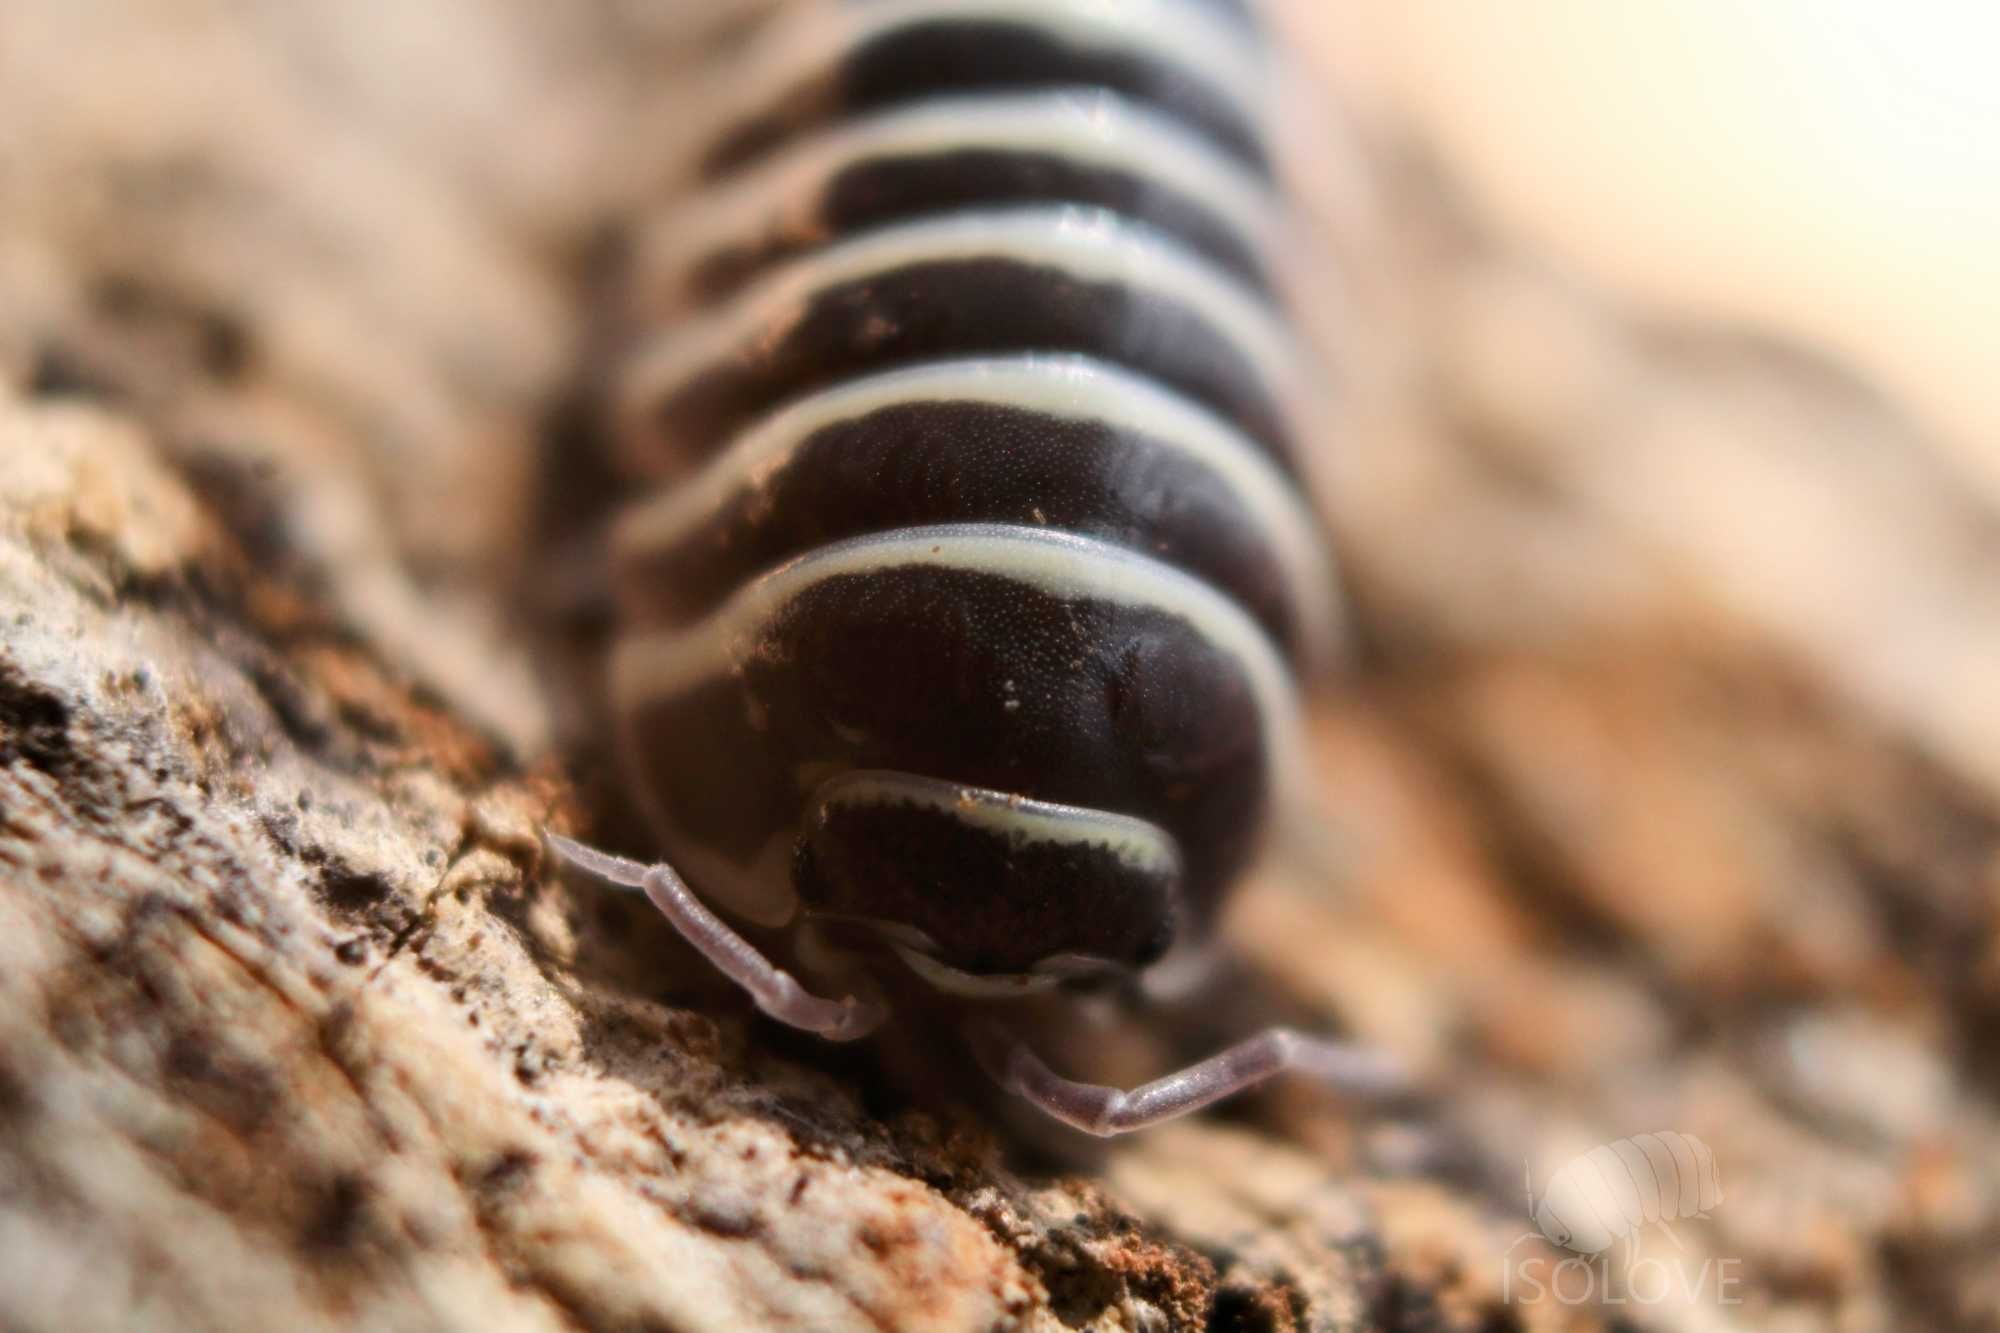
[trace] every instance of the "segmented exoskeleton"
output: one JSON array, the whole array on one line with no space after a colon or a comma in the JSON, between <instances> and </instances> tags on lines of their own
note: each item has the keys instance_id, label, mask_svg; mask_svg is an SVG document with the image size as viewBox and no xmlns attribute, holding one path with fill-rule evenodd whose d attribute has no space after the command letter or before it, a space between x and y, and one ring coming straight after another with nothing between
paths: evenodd
<instances>
[{"instance_id":1,"label":"segmented exoskeleton","mask_svg":"<svg viewBox=\"0 0 2000 1333\"><path fill-rule=\"evenodd\" d=\"M952 997L992 1000L1147 967L1205 929L1253 850L1276 794L1298 784L1295 674L1326 651L1337 601L1320 532L1297 479L1298 409L1307 377L1275 290L1280 208L1264 128L1269 61L1243 8L1214 0L866 0L793 6L720 65L700 189L642 235L631 290L653 327L616 374L616 453L635 495L615 521L611 545L622 618L609 669L612 706L627 771L678 874L555 842L575 863L639 888L775 1018L841 1040L867 1033L885 1016L856 952L884 954ZM982 1017L970 1031L995 1078L1072 1125L1112 1134L1197 1107L1287 1067L1361 1087L1387 1081L1380 1058L1277 1028L1133 1094L1057 1078L1000 1023ZM842 1001L813 996L708 911L703 898L757 926L804 925Z\"/></svg>"}]
</instances>

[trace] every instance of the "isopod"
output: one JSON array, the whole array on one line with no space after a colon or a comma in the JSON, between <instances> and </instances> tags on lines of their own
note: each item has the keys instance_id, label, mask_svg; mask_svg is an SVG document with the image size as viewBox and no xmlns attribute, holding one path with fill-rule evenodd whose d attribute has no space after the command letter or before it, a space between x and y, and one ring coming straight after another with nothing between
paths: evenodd
<instances>
[{"instance_id":1,"label":"isopod","mask_svg":"<svg viewBox=\"0 0 2000 1333\"><path fill-rule=\"evenodd\" d=\"M991 1076L1051 1116L1095 1134L1116 1134L1196 1109L1287 1069L1366 1093L1397 1087L1401 1075L1384 1055L1277 1027L1132 1092L1059 1078L1003 1020L1007 999L1130 981L1202 940L1256 847L1273 803L1302 783L1296 679L1333 640L1338 598L1321 530L1298 481L1299 405L1308 377L1272 277L1280 201L1263 132L1269 57L1242 5L1196 0L1079 6L1064 0L881 0L792 7L721 72L702 191L651 227L638 248L633 305L651 325L615 375L615 451L632 496L608 528L621 619L609 659L609 694L625 776L670 862L647 866L550 837L569 862L647 894L679 931L775 1019L838 1041L866 1036L888 1017L879 969L902 967L954 1014ZM753 946L715 909L741 923L793 930L792 956L824 998Z\"/></svg>"}]
</instances>

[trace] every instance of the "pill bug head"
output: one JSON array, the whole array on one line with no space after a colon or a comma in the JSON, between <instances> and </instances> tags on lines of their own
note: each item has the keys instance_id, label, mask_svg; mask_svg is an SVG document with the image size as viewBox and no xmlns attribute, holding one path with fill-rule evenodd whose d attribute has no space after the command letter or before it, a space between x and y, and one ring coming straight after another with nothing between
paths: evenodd
<instances>
[{"instance_id":1,"label":"pill bug head","mask_svg":"<svg viewBox=\"0 0 2000 1333\"><path fill-rule=\"evenodd\" d=\"M774 926L808 914L885 926L898 952L964 972L1014 974L1082 956L1130 968L1156 960L1179 928L1204 925L1253 848L1270 790L1270 747L1289 723L1282 661L1249 617L1210 587L1146 558L1089 538L998 524L958 524L869 535L819 547L742 587L697 626L626 635L614 653L614 691L630 766L654 812L668 855L736 914Z\"/></svg>"},{"instance_id":2,"label":"pill bug head","mask_svg":"<svg viewBox=\"0 0 2000 1333\"><path fill-rule=\"evenodd\" d=\"M794 881L809 909L827 918L847 918L872 925L930 979L947 990L976 991L979 977L1033 975L1054 979L1087 975L1095 964L1137 969L1158 960L1171 941L1181 868L1178 850L1161 829L1139 820L896 773L857 770L825 783L815 792L795 863Z\"/></svg>"}]
</instances>

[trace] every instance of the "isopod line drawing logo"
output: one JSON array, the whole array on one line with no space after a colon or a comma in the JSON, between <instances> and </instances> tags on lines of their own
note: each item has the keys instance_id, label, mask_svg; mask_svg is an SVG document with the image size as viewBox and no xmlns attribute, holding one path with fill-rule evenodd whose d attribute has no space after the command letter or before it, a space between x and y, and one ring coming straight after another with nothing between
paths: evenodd
<instances>
[{"instance_id":1,"label":"isopod line drawing logo","mask_svg":"<svg viewBox=\"0 0 2000 1333\"><path fill-rule=\"evenodd\" d=\"M1538 1202L1529 1176L1527 1184L1529 1214L1542 1235L1554 1244L1580 1254L1600 1254L1621 1238L1636 1248L1641 1228L1657 1222L1679 1246L1669 1222L1708 1217L1723 1199L1714 1152L1698 1137L1674 1131L1639 1134L1598 1146L1564 1164L1548 1179Z\"/></svg>"}]
</instances>

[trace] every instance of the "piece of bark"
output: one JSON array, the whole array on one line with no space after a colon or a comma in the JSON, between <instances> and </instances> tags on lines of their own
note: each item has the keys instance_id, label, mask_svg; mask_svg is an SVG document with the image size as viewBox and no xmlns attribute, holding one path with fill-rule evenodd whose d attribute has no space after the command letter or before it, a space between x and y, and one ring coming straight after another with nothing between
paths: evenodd
<instances>
[{"instance_id":1,"label":"piece of bark","mask_svg":"<svg viewBox=\"0 0 2000 1333\"><path fill-rule=\"evenodd\" d=\"M1392 124L1368 123L1301 193L1353 285L1311 308L1345 392L1319 460L1357 609L1358 662L1313 714L1334 865L1275 867L1248 887L1228 925L1240 952L1295 1009L1400 1052L1439 1080L1429 1119L1359 1117L1300 1086L1118 1145L1095 1173L1029 1173L974 1105L912 1102L859 1056L783 1039L633 902L554 876L535 831L593 818L551 743L565 701L542 686L516 600L542 555L524 545L540 434L587 346L589 233L672 173L672 146L629 131L687 37L609 6L131 6L110 24L60 0L14 5L0 50L0 145L11 209L0 223L0 498L0 1326L13 1327L1171 1328L1992 1327L2000 1320L2000 1146L1992 1058L2000 1021L2000 590L1993 521L1893 413L1828 366L1737 334L1648 321L1495 239ZM1519 1190L1595 1144L1670 1128L1714 1147L1726 1196L1710 1220L1678 1226L1687 1261L1734 1261L1740 1306L1510 1303L1509 1262L1539 1254Z\"/></svg>"}]
</instances>

